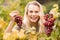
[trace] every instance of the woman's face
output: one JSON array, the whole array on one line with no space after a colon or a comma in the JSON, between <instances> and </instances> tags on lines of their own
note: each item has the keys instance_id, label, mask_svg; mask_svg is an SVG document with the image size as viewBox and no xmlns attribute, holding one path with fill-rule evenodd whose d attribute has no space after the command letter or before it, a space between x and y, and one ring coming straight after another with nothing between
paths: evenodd
<instances>
[{"instance_id":1,"label":"woman's face","mask_svg":"<svg viewBox=\"0 0 60 40\"><path fill-rule=\"evenodd\" d=\"M29 5L28 9L28 13L27 16L28 14L28 19L32 22L37 22L39 18L39 13L40 9L39 6L35 5L31 4L33 5Z\"/></svg>"}]
</instances>

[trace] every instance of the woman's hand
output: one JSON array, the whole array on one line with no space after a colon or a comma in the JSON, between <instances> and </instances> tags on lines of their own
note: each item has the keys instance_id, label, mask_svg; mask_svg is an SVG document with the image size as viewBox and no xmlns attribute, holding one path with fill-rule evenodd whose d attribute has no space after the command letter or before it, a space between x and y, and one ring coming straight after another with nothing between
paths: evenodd
<instances>
[{"instance_id":1,"label":"woman's hand","mask_svg":"<svg viewBox=\"0 0 60 40\"><path fill-rule=\"evenodd\" d=\"M10 14L11 20L14 21L15 21L15 16L19 14L18 10L14 10L16 11L12 11Z\"/></svg>"},{"instance_id":2,"label":"woman's hand","mask_svg":"<svg viewBox=\"0 0 60 40\"><path fill-rule=\"evenodd\" d=\"M13 10L10 14L11 20L9 24L8 25L7 30L6 28L5 33L13 31L12 30L15 19L15 16L19 14L19 13L16 9L14 12Z\"/></svg>"},{"instance_id":3,"label":"woman's hand","mask_svg":"<svg viewBox=\"0 0 60 40\"><path fill-rule=\"evenodd\" d=\"M55 12L54 8L53 10L52 8L49 13L50 14L54 14Z\"/></svg>"}]
</instances>

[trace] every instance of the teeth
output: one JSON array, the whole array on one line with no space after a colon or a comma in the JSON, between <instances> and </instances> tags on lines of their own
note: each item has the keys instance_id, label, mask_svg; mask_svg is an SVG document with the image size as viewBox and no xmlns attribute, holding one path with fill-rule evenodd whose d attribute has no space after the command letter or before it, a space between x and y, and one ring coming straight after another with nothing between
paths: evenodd
<instances>
[{"instance_id":1,"label":"teeth","mask_svg":"<svg viewBox=\"0 0 60 40\"><path fill-rule=\"evenodd\" d=\"M35 19L37 18L33 18L31 19Z\"/></svg>"}]
</instances>

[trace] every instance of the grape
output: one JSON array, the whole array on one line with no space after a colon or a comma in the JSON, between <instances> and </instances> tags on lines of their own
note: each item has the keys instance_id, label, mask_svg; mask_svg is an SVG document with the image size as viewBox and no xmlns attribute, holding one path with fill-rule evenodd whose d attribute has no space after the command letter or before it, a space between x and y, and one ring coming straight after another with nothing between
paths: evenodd
<instances>
[{"instance_id":1,"label":"grape","mask_svg":"<svg viewBox=\"0 0 60 40\"><path fill-rule=\"evenodd\" d=\"M53 14L46 14L44 17L44 18L46 21L45 23L44 21L45 28L45 32L47 36L50 36L53 29L55 19L53 18Z\"/></svg>"},{"instance_id":2,"label":"grape","mask_svg":"<svg viewBox=\"0 0 60 40\"><path fill-rule=\"evenodd\" d=\"M44 18L46 21L49 16L47 13L45 16L44 14Z\"/></svg>"},{"instance_id":3,"label":"grape","mask_svg":"<svg viewBox=\"0 0 60 40\"><path fill-rule=\"evenodd\" d=\"M46 14L47 19L49 16L49 14Z\"/></svg>"},{"instance_id":4,"label":"grape","mask_svg":"<svg viewBox=\"0 0 60 40\"><path fill-rule=\"evenodd\" d=\"M55 19L53 18L48 18L48 21L52 23L53 23Z\"/></svg>"},{"instance_id":5,"label":"grape","mask_svg":"<svg viewBox=\"0 0 60 40\"><path fill-rule=\"evenodd\" d=\"M43 24L47 27L50 27L54 25L54 21L53 23L47 21Z\"/></svg>"},{"instance_id":6,"label":"grape","mask_svg":"<svg viewBox=\"0 0 60 40\"><path fill-rule=\"evenodd\" d=\"M50 15L49 18L53 18L53 14L48 14Z\"/></svg>"},{"instance_id":7,"label":"grape","mask_svg":"<svg viewBox=\"0 0 60 40\"><path fill-rule=\"evenodd\" d=\"M50 36L53 29L51 28L53 27L45 27L45 32L47 36Z\"/></svg>"},{"instance_id":8,"label":"grape","mask_svg":"<svg viewBox=\"0 0 60 40\"><path fill-rule=\"evenodd\" d=\"M43 24L47 27L49 27L50 22L47 21Z\"/></svg>"},{"instance_id":9,"label":"grape","mask_svg":"<svg viewBox=\"0 0 60 40\"><path fill-rule=\"evenodd\" d=\"M22 17L17 15L15 17L15 21L20 28L22 25Z\"/></svg>"}]
</instances>

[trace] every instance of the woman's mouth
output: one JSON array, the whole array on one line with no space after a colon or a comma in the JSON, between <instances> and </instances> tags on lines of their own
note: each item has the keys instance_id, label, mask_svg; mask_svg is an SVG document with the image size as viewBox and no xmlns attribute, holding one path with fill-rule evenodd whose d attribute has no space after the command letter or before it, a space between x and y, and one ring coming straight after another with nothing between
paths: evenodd
<instances>
[{"instance_id":1,"label":"woman's mouth","mask_svg":"<svg viewBox=\"0 0 60 40\"><path fill-rule=\"evenodd\" d=\"M36 20L38 18L36 17L31 17L31 19Z\"/></svg>"}]
</instances>

